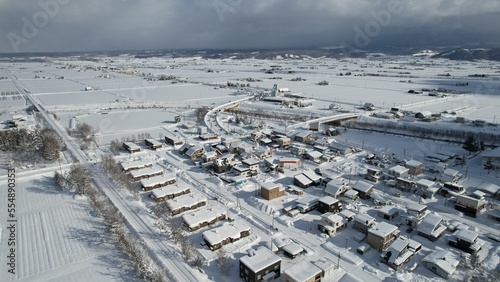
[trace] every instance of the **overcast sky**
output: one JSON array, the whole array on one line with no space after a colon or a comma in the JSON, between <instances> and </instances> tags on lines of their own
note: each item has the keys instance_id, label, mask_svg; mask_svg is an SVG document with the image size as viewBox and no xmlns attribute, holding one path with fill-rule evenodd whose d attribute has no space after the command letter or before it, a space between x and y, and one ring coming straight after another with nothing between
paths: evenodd
<instances>
[{"instance_id":1,"label":"overcast sky","mask_svg":"<svg viewBox=\"0 0 500 282\"><path fill-rule=\"evenodd\" d=\"M333 46L343 43L362 49L378 46L408 46L429 44L438 45L455 45L479 42L500 42L500 0L494 0L194 0L32 0L26 1L0 0L0 53L121 50L146 49L199 48L295 48Z\"/></svg>"}]
</instances>

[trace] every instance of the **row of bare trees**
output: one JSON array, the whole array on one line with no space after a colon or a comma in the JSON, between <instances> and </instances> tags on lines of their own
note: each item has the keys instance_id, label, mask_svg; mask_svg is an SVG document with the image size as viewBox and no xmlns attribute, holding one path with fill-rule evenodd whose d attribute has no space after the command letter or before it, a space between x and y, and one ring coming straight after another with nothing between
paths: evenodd
<instances>
[{"instance_id":1,"label":"row of bare trees","mask_svg":"<svg viewBox=\"0 0 500 282\"><path fill-rule=\"evenodd\" d=\"M126 173L122 169L118 163L114 160L112 156L108 155L103 155L101 158L101 162L108 174L118 185L125 188L137 198L138 196L138 191L134 188L130 179Z\"/></svg>"},{"instance_id":2,"label":"row of bare trees","mask_svg":"<svg viewBox=\"0 0 500 282\"><path fill-rule=\"evenodd\" d=\"M63 174L55 172L55 181L63 190L74 189L80 194L86 195L92 208L98 216L102 219L107 231L110 236L116 243L118 248L127 255L131 264L134 268L138 276L149 282L162 282L167 281L163 273L155 267L153 262L146 252L144 247L140 240L127 233L123 216L106 195L101 191L92 186L89 172L83 165L77 164L71 167L69 173Z\"/></svg>"}]
</instances>

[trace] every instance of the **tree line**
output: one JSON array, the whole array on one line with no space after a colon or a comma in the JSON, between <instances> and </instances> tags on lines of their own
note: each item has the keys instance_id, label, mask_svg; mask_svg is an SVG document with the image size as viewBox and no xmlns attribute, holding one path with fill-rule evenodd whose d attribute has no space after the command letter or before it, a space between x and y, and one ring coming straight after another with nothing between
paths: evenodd
<instances>
[{"instance_id":1,"label":"tree line","mask_svg":"<svg viewBox=\"0 0 500 282\"><path fill-rule=\"evenodd\" d=\"M38 127L33 130L21 129L15 129L0 131L0 151L4 152L21 153L34 153L38 154L47 160L54 160L59 157L59 153L64 147L61 137L53 129L45 128L41 129Z\"/></svg>"}]
</instances>

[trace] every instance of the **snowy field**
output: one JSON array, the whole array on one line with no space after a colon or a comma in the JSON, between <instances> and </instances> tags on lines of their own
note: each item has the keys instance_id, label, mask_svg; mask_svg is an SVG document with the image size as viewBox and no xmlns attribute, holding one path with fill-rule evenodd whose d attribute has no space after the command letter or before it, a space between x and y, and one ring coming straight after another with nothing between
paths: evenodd
<instances>
[{"instance_id":1,"label":"snowy field","mask_svg":"<svg viewBox=\"0 0 500 282\"><path fill-rule=\"evenodd\" d=\"M2 277L1 281L86 281L90 282L103 281L137 281L134 273L123 256L109 239L101 219L96 217L90 208L87 199L75 197L73 193L59 191L51 179L43 176L36 179L18 179L16 190L17 217L16 244L16 275L7 273L8 266L3 262L0 267ZM7 203L6 198L2 197L0 209L6 211L0 214L0 225L1 231L0 252L4 258L8 252L7 240L9 235L7 227Z\"/></svg>"}]
</instances>

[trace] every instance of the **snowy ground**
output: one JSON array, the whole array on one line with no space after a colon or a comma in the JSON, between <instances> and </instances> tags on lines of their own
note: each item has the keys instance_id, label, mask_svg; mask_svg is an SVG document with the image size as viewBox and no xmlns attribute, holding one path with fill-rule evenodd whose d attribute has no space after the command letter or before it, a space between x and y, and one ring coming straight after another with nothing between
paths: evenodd
<instances>
[{"instance_id":1,"label":"snowy ground","mask_svg":"<svg viewBox=\"0 0 500 282\"><path fill-rule=\"evenodd\" d=\"M171 59L162 58L138 59L125 56L99 62L55 60L53 64L27 63L12 64L3 63L44 106L58 115L60 127L69 128L69 118L77 117L80 122L86 122L98 130L96 137L99 147L87 152L90 156L99 156L110 141L148 132L152 138L160 139L167 131L178 130L178 135L193 142L199 142L193 129L186 130L173 124L174 116L179 115L194 123L193 109L202 106L211 107L246 97L237 95L238 89L221 88L213 84L224 85L228 82L250 84L249 93L267 92L274 84L315 99L311 107L290 109L267 102L246 102L240 108L288 115L315 116L329 116L337 113L327 108L332 103L338 104L346 110L365 115L364 119L376 119L358 107L367 102L374 103L378 111L386 111L395 106L405 110L433 112L456 111L458 116L470 119L481 119L496 124L500 106L499 64L490 62L462 62L402 57L365 59L290 61ZM433 243L415 234L402 233L422 243L424 247L401 271L396 272L379 262L379 252L372 250L363 256L356 253L357 243L351 238L358 233L350 225L334 237L326 238L315 228L320 215L317 211L291 218L280 212L284 205L298 197L291 194L269 202L255 195L255 182L237 188L232 185L216 185L213 177L187 160L170 147L156 152L146 150L131 157L136 158L147 156L178 176L209 198L209 205L219 205L252 227L252 236L224 247L233 260L233 269L228 277L221 277L214 262L216 254L200 244L202 233L212 227L206 227L189 234L189 238L209 263L203 270L208 278L215 281L239 281L238 260L251 247L265 245L273 238L298 241L309 252L292 260L282 256L282 271L302 260L313 260L326 257L337 263L337 250L342 253L339 274L347 272L356 274L366 281L431 281L440 279L421 265L414 270L409 270L436 246L446 247L446 236ZM134 275L105 236L102 224L91 212L85 200L57 191L47 177L19 180L17 193L19 233L18 273L5 281L88 281L129 280ZM320 165L321 170L338 174L355 181L369 166L361 160L369 153L390 155L392 164L387 164L385 170L397 160L417 159L427 167L434 165L424 159L428 154L439 151L448 151L462 156L468 154L458 145L348 129L334 140L364 149L361 153ZM479 255L485 270L493 270L500 262L500 248L497 242L486 239L488 233L498 233L500 225L483 214L474 219L463 216L445 203L446 199L439 197L426 201L430 210L439 212L445 220L458 219L477 231L487 243ZM460 182L469 190L482 182L500 183L498 174L484 172L480 155L468 160L467 166L453 166L467 177ZM127 203L128 194L120 205L130 213L148 214L147 220L134 224L138 228L148 224L147 232L157 232L151 212L155 205L142 191L140 202ZM304 167L294 171L286 170L284 174L262 174L257 177L286 185L292 184L293 176L303 170L318 167L310 161L304 161ZM8 98L0 102L0 120L7 120L15 113L24 113L25 101ZM452 122L456 116L445 115L443 119L422 126L498 132L496 127L473 128L470 124L460 125ZM440 87L461 92L444 98L431 97L424 94L408 94L408 90ZM184 78L188 83L172 83L168 81L147 81L142 74L164 74ZM346 208L368 213L376 218L376 210L368 200ZM0 254L6 254L6 213L0 215L1 225ZM249 131L251 127L233 123L221 123L219 117L212 122L221 124L225 131ZM396 206L402 207L421 199L403 192L400 198L392 198ZM16 91L15 85L10 80L0 81L0 91ZM295 122L265 121L268 127L283 128ZM469 270L461 265L451 281L460 281ZM322 188L309 188L304 194L323 196ZM263 70L278 65L282 67L273 74L265 74ZM389 190L382 182L374 186L382 194ZM290 157L287 151L275 150L275 156ZM326 79L331 85L321 86L316 84ZM487 74L485 78L468 77L474 74ZM121 153L120 160L129 159L129 154ZM164 235L155 233L149 239L154 240ZM0 210L6 210L6 201L1 201ZM93 275L84 274L91 268L96 270ZM300 76L307 81L289 81ZM181 257L171 253L166 260ZM154 105L161 109L139 109ZM0 271L6 274L6 265L1 265ZM245 77L261 80L246 82ZM164 245L157 244L155 248L164 250ZM88 85L93 91L83 91ZM115 195L118 199L127 191ZM358 266L352 262L363 260ZM272 225L280 231L270 230ZM327 247L330 242L335 250ZM387 120L377 119L382 124ZM466 86L456 85L466 82Z\"/></svg>"},{"instance_id":2,"label":"snowy ground","mask_svg":"<svg viewBox=\"0 0 500 282\"><path fill-rule=\"evenodd\" d=\"M16 270L14 275L7 272L8 267L4 262L0 267L3 281L133 281L137 280L133 271L127 263L127 261L110 240L105 232L105 228L100 218L96 217L90 208L87 199L77 197L72 193L59 191L49 176L43 176L32 179L18 179L16 190L17 217L16 244ZM9 238L7 218L7 199L2 196L0 208L4 212L0 215L1 229L0 252L4 258L8 252L7 239ZM6 181L2 181L2 186L6 185Z\"/></svg>"}]
</instances>

